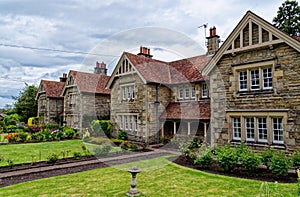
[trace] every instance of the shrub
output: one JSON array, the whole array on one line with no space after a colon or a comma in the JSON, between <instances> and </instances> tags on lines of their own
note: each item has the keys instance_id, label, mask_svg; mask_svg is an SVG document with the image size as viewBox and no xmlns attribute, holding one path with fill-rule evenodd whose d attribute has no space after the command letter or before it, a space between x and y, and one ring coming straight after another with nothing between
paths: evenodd
<instances>
[{"instance_id":1,"label":"shrub","mask_svg":"<svg viewBox=\"0 0 300 197\"><path fill-rule=\"evenodd\" d=\"M288 170L290 169L291 165L290 159L286 157L285 153L282 151L275 153L272 158L270 164L270 168L272 172L278 176L284 176L288 174Z\"/></svg>"},{"instance_id":2,"label":"shrub","mask_svg":"<svg viewBox=\"0 0 300 197\"><path fill-rule=\"evenodd\" d=\"M110 141L116 145L116 146L120 146L123 142L123 140L119 139L113 139Z\"/></svg>"},{"instance_id":3,"label":"shrub","mask_svg":"<svg viewBox=\"0 0 300 197\"><path fill-rule=\"evenodd\" d=\"M50 153L52 154L48 155L47 160L48 163L55 163L59 158L58 154L54 153Z\"/></svg>"},{"instance_id":4,"label":"shrub","mask_svg":"<svg viewBox=\"0 0 300 197\"><path fill-rule=\"evenodd\" d=\"M26 142L29 135L30 134L23 132L19 132L21 133L16 133L16 136L15 137L17 142Z\"/></svg>"},{"instance_id":5,"label":"shrub","mask_svg":"<svg viewBox=\"0 0 300 197\"><path fill-rule=\"evenodd\" d=\"M121 130L118 132L118 134L117 138L123 140L127 140L128 138L128 136L126 132Z\"/></svg>"},{"instance_id":6,"label":"shrub","mask_svg":"<svg viewBox=\"0 0 300 197\"><path fill-rule=\"evenodd\" d=\"M49 129L51 131L57 130L59 127L59 125L57 124L46 124L44 125L45 129Z\"/></svg>"},{"instance_id":7,"label":"shrub","mask_svg":"<svg viewBox=\"0 0 300 197\"><path fill-rule=\"evenodd\" d=\"M217 164L225 171L231 171L237 166L238 158L237 154L235 149L231 149L229 145L227 145L221 148L216 152L217 154Z\"/></svg>"},{"instance_id":8,"label":"shrub","mask_svg":"<svg viewBox=\"0 0 300 197\"><path fill-rule=\"evenodd\" d=\"M63 131L59 131L55 133L55 138L58 140L64 139L65 137L65 135Z\"/></svg>"},{"instance_id":9,"label":"shrub","mask_svg":"<svg viewBox=\"0 0 300 197\"><path fill-rule=\"evenodd\" d=\"M44 140L49 141L51 141L53 138L51 134L50 129L46 129L43 131L44 139Z\"/></svg>"},{"instance_id":10,"label":"shrub","mask_svg":"<svg viewBox=\"0 0 300 197\"><path fill-rule=\"evenodd\" d=\"M6 140L9 142L15 142L15 138L16 134L14 133L10 133L6 136Z\"/></svg>"},{"instance_id":11,"label":"shrub","mask_svg":"<svg viewBox=\"0 0 300 197\"><path fill-rule=\"evenodd\" d=\"M293 154L291 158L293 166L294 167L297 169L300 169L300 152L298 151L294 153Z\"/></svg>"},{"instance_id":12,"label":"shrub","mask_svg":"<svg viewBox=\"0 0 300 197\"><path fill-rule=\"evenodd\" d=\"M269 169L272 158L275 152L273 149L269 148L265 150L261 153L261 160L262 164L264 164Z\"/></svg>"},{"instance_id":13,"label":"shrub","mask_svg":"<svg viewBox=\"0 0 300 197\"><path fill-rule=\"evenodd\" d=\"M111 136L112 130L112 126L111 122L102 120L93 120L91 123L91 128L93 132L93 136L94 135L98 136L104 134L108 137L110 138Z\"/></svg>"},{"instance_id":14,"label":"shrub","mask_svg":"<svg viewBox=\"0 0 300 197\"><path fill-rule=\"evenodd\" d=\"M65 135L66 140L67 139L71 139L76 137L76 133L74 129L73 128L65 127L64 126L63 131Z\"/></svg>"},{"instance_id":15,"label":"shrub","mask_svg":"<svg viewBox=\"0 0 300 197\"><path fill-rule=\"evenodd\" d=\"M82 144L81 147L83 152L85 156L91 155L91 153L90 152L84 144Z\"/></svg>"},{"instance_id":16,"label":"shrub","mask_svg":"<svg viewBox=\"0 0 300 197\"><path fill-rule=\"evenodd\" d=\"M36 133L41 131L42 129L42 127L37 126L33 125L35 126L28 126L28 128L31 134L32 133Z\"/></svg>"},{"instance_id":17,"label":"shrub","mask_svg":"<svg viewBox=\"0 0 300 197\"><path fill-rule=\"evenodd\" d=\"M18 122L19 124L21 117L17 114L12 114L5 116L3 122L4 120L4 122L6 126L13 125L17 125Z\"/></svg>"},{"instance_id":18,"label":"shrub","mask_svg":"<svg viewBox=\"0 0 300 197\"><path fill-rule=\"evenodd\" d=\"M81 155L81 153L79 152L73 152L73 158L77 160L80 159Z\"/></svg>"},{"instance_id":19,"label":"shrub","mask_svg":"<svg viewBox=\"0 0 300 197\"><path fill-rule=\"evenodd\" d=\"M244 169L252 171L256 169L257 169L258 165L260 165L261 161L259 156L251 151L247 151L247 152L240 153L242 154L240 155L239 160L241 164L242 169Z\"/></svg>"},{"instance_id":20,"label":"shrub","mask_svg":"<svg viewBox=\"0 0 300 197\"><path fill-rule=\"evenodd\" d=\"M202 167L207 168L211 165L213 157L213 155L210 148L201 149L201 147L198 151L198 155L196 159L194 160L194 164L199 165Z\"/></svg>"},{"instance_id":21,"label":"shrub","mask_svg":"<svg viewBox=\"0 0 300 197\"><path fill-rule=\"evenodd\" d=\"M38 133L34 133L31 135L31 139L34 141L39 141L37 142L42 141L44 140L44 134L41 132L36 132Z\"/></svg>"}]
</instances>

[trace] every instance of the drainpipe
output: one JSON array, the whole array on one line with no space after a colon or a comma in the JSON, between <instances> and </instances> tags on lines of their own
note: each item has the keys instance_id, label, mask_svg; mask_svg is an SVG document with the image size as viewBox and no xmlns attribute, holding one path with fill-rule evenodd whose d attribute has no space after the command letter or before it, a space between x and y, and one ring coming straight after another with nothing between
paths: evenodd
<instances>
[{"instance_id":1,"label":"drainpipe","mask_svg":"<svg viewBox=\"0 0 300 197\"><path fill-rule=\"evenodd\" d=\"M56 97L56 121L59 126L58 110L58 97Z\"/></svg>"},{"instance_id":2,"label":"drainpipe","mask_svg":"<svg viewBox=\"0 0 300 197\"><path fill-rule=\"evenodd\" d=\"M161 84L156 84L156 99L154 105L155 103L156 117L156 142L158 145L159 141L159 121L158 108L160 104L160 102L158 100L159 86L160 88Z\"/></svg>"}]
</instances>

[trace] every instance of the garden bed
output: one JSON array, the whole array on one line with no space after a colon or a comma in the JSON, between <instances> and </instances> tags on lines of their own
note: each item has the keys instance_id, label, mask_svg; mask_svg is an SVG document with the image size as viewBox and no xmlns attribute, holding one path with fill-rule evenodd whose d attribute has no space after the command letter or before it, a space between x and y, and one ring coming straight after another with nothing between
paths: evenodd
<instances>
[{"instance_id":1,"label":"garden bed","mask_svg":"<svg viewBox=\"0 0 300 197\"><path fill-rule=\"evenodd\" d=\"M249 179L264 181L269 182L274 182L276 181L282 183L296 183L297 181L297 174L294 170L290 170L287 176L277 176L269 171L266 167L262 166L259 166L259 168L251 172L247 171L244 171L240 169L236 169L231 172L226 172L222 171L220 167L217 165L215 160L213 160L213 161L209 168L202 168L198 165L194 165L194 160L193 160L182 155L178 157L174 159L175 158L170 158L173 162L182 166L195 169L198 170L204 171L210 173L217 174L234 177Z\"/></svg>"}]
</instances>

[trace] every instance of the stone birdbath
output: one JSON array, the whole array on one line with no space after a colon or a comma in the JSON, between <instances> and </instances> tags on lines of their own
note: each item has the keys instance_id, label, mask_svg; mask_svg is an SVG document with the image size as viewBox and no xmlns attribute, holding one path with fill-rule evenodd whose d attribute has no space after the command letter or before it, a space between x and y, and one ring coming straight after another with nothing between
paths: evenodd
<instances>
[{"instance_id":1,"label":"stone birdbath","mask_svg":"<svg viewBox=\"0 0 300 197\"><path fill-rule=\"evenodd\" d=\"M140 191L136 189L136 177L137 173L141 172L141 170L135 166L131 168L128 170L129 174L130 172L132 176L132 180L130 186L131 184L131 188L126 194L129 196L138 196L140 195Z\"/></svg>"}]
</instances>

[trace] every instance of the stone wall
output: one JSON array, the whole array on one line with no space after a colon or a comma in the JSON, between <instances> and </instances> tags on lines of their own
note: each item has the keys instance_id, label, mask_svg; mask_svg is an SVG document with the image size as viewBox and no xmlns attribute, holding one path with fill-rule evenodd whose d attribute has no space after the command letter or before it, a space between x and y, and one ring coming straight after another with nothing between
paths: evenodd
<instances>
[{"instance_id":1,"label":"stone wall","mask_svg":"<svg viewBox=\"0 0 300 197\"><path fill-rule=\"evenodd\" d=\"M284 126L285 138L285 145L290 149L296 149L300 148L300 82L299 73L300 75L300 53L282 42L269 48L256 48L250 51L242 52L233 55L231 54L224 55L217 64L217 68L211 72L210 80L211 104L212 111L211 124L211 141L212 145L227 143L231 141L230 136L230 123L226 121L222 124L222 119L224 119L224 114L218 112L220 109L228 111L235 110L247 111L252 110L262 111L263 110L287 110L287 120ZM238 79L235 74L238 67L253 63L265 62L273 62L273 89L270 91L265 91L242 93L238 91ZM220 106L225 102L225 107ZM220 84L224 84L223 88L221 88Z\"/></svg>"},{"instance_id":2,"label":"stone wall","mask_svg":"<svg viewBox=\"0 0 300 197\"><path fill-rule=\"evenodd\" d=\"M159 88L159 92L158 99L159 103L158 110L158 116L156 114L155 104L156 98L156 84L144 84L140 77L136 74L129 74L115 79L114 84L111 90L111 120L114 125L114 135L116 136L119 129L118 119L118 115L128 115L133 114L138 116L138 132L134 135L129 135L133 139L131 140L147 142L151 143L155 141L156 127L156 118L159 118L165 109L165 108L170 101L171 95L170 91L167 87L161 86ZM135 90L135 97L134 101L122 101L122 86L127 84L134 84ZM158 124L159 128L162 125Z\"/></svg>"}]
</instances>

